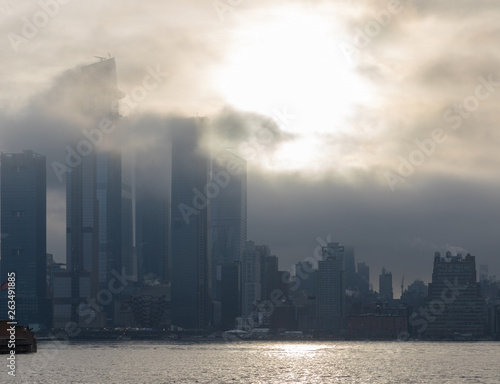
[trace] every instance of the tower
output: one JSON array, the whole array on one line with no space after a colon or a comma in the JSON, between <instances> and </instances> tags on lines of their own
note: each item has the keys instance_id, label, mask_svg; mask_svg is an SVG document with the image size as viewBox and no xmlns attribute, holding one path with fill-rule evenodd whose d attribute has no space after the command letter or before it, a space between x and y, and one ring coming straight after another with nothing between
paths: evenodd
<instances>
[{"instance_id":1,"label":"tower","mask_svg":"<svg viewBox=\"0 0 500 384\"><path fill-rule=\"evenodd\" d=\"M27 326L45 328L51 327L51 305L47 296L46 275L46 160L44 156L28 151L22 153L1 154L1 250L0 279L2 283L8 281L8 276L14 276L16 297L15 320L20 324ZM3 290L0 295L4 316L7 316L7 290Z\"/></svg>"},{"instance_id":2,"label":"tower","mask_svg":"<svg viewBox=\"0 0 500 384\"><path fill-rule=\"evenodd\" d=\"M322 248L322 260L318 261L318 273L316 302L318 326L319 329L330 332L339 332L345 326L344 322L346 314L345 301L345 276L344 253L344 247L336 243L328 243L327 246Z\"/></svg>"},{"instance_id":3,"label":"tower","mask_svg":"<svg viewBox=\"0 0 500 384\"><path fill-rule=\"evenodd\" d=\"M205 125L202 119L180 119L173 122L172 133L172 174L171 197L171 287L172 325L188 329L205 329L211 324L211 286L210 211L210 200L215 189L209 178L210 164L209 155L201 146Z\"/></svg>"},{"instance_id":4,"label":"tower","mask_svg":"<svg viewBox=\"0 0 500 384\"><path fill-rule=\"evenodd\" d=\"M384 266L381 273L379 276L379 291L381 299L386 301L388 300L392 300L393 298L393 293L392 274L390 271L386 271L385 267Z\"/></svg>"},{"instance_id":5,"label":"tower","mask_svg":"<svg viewBox=\"0 0 500 384\"><path fill-rule=\"evenodd\" d=\"M221 312L220 316L221 324L224 329L232 328L235 320L241 313L241 275L242 257L246 241L247 195L247 178L246 161L224 149L212 158L212 181L218 188L218 192L211 200L211 234L212 270L211 274L212 282L212 299L215 303L220 303ZM219 317L215 311L214 319ZM213 306L218 309L218 304Z\"/></svg>"},{"instance_id":6,"label":"tower","mask_svg":"<svg viewBox=\"0 0 500 384\"><path fill-rule=\"evenodd\" d=\"M104 289L114 274L122 272L123 261L131 258L132 247L128 241L124 241L123 235L131 233L132 220L128 215L132 215L131 204L131 186L122 180L122 135L118 122L117 100L120 96L117 87L115 58L111 58L82 67L78 105L87 125L81 135L75 136L70 147L75 161L66 179L67 238L66 243L67 273L56 276L54 291L57 298L54 303L54 311L58 326L63 326L69 321L85 326L102 326L113 323L113 298L103 306L104 311L93 317L95 323L83 322L80 313L82 303L96 297L99 289ZM123 214L125 208L127 216Z\"/></svg>"}]
</instances>

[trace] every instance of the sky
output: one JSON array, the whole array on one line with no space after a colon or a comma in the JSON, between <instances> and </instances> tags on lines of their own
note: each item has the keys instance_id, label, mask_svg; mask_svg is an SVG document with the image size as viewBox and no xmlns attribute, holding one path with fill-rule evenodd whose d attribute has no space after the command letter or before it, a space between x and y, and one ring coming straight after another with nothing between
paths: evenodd
<instances>
[{"instance_id":1,"label":"sky","mask_svg":"<svg viewBox=\"0 0 500 384\"><path fill-rule=\"evenodd\" d=\"M65 260L65 189L50 164L64 159L68 135L81 135L86 123L67 103L75 92L80 67L99 61L99 57L115 57L123 118L135 131L135 146L161 146L165 122L172 116L205 116L216 129L215 145L229 147L248 161L248 239L268 245L280 259L280 269L291 270L295 263L312 256L316 246L328 239L355 246L356 261L365 262L371 267L371 281L378 290L378 276L383 266L392 271L396 297L404 273L406 285L418 278L430 281L434 251L473 254L478 264L488 264L490 274L500 276L500 205L498 105L500 100L499 7L496 1L435 0L377 1L368 2L307 0L299 1L227 0L143 1L50 0L40 1L0 0L0 150L7 153L31 149L48 156L48 250L59 261ZM156 137L140 133L159 131Z\"/></svg>"}]
</instances>

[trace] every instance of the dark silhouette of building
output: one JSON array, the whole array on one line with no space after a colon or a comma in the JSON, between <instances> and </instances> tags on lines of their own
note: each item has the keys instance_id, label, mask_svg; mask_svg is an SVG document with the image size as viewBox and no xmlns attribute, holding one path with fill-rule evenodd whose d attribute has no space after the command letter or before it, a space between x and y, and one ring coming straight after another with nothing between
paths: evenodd
<instances>
[{"instance_id":1,"label":"dark silhouette of building","mask_svg":"<svg viewBox=\"0 0 500 384\"><path fill-rule=\"evenodd\" d=\"M261 280L262 276L262 272L261 263L263 258L262 255L271 254L268 246L256 246L253 241L247 241L245 245L245 249L243 253L242 274L242 315L245 317L252 313L254 309L254 305L261 300L262 286Z\"/></svg>"},{"instance_id":2,"label":"dark silhouette of building","mask_svg":"<svg viewBox=\"0 0 500 384\"><path fill-rule=\"evenodd\" d=\"M239 295L241 301L241 263L246 240L247 220L247 178L246 161L226 150L218 153L212 160L212 184L218 188L218 193L210 200L211 206L212 274L212 300L220 305L223 321L227 325L230 321L226 318L241 306L229 300L229 296ZM240 281L240 286L229 287L230 282ZM224 292L225 288L235 290L236 292ZM235 272L234 278L227 275L231 272ZM223 269L224 267L226 283L222 281L224 277ZM242 313L238 313L231 322L233 324L235 318ZM225 308L228 304L232 308Z\"/></svg>"},{"instance_id":3,"label":"dark silhouette of building","mask_svg":"<svg viewBox=\"0 0 500 384\"><path fill-rule=\"evenodd\" d=\"M205 124L202 119L185 119L173 122L172 137L171 248L171 287L172 325L187 329L206 329L211 323L211 252L210 229L210 200L215 192L215 187L209 178L210 165L209 156L201 147Z\"/></svg>"},{"instance_id":4,"label":"dark silhouette of building","mask_svg":"<svg viewBox=\"0 0 500 384\"><path fill-rule=\"evenodd\" d=\"M221 304L221 328L225 330L234 329L236 318L241 315L241 263L234 262L227 264L221 266L221 277L220 282L221 296L220 300Z\"/></svg>"},{"instance_id":5,"label":"dark silhouette of building","mask_svg":"<svg viewBox=\"0 0 500 384\"><path fill-rule=\"evenodd\" d=\"M434 266L431 283L428 288L428 295L424 302L424 306L429 312L424 325L419 324L417 319L412 319L411 323L417 326L416 331L421 333L422 337L435 339L440 338L456 338L469 337L476 338L484 335L485 321L485 313L484 302L480 294L480 286L476 279L476 268L475 257L469 254L464 258L459 254L453 257L450 252L446 252L446 257L441 257L440 253L436 251L434 259Z\"/></svg>"},{"instance_id":6,"label":"dark silhouette of building","mask_svg":"<svg viewBox=\"0 0 500 384\"><path fill-rule=\"evenodd\" d=\"M397 339L402 334L406 334L407 330L407 323L408 323L406 314L380 314L368 313L349 317L347 321L347 333L349 337L360 339Z\"/></svg>"},{"instance_id":7,"label":"dark silhouette of building","mask_svg":"<svg viewBox=\"0 0 500 384\"><path fill-rule=\"evenodd\" d=\"M318 261L318 275L317 286L316 303L317 325L320 330L330 332L340 332L345 326L346 309L345 304L345 277L344 254L344 247L339 245L339 243L328 243L327 246L322 248L322 260Z\"/></svg>"},{"instance_id":8,"label":"dark silhouette of building","mask_svg":"<svg viewBox=\"0 0 500 384\"><path fill-rule=\"evenodd\" d=\"M317 269L314 268L311 262L307 261L298 262L295 266L295 284L297 284L297 288L296 291L305 291L310 296L315 297L316 293L317 281Z\"/></svg>"},{"instance_id":9,"label":"dark silhouette of building","mask_svg":"<svg viewBox=\"0 0 500 384\"><path fill-rule=\"evenodd\" d=\"M362 295L367 295L370 289L369 276L369 266L364 263L365 262L361 262L357 264L357 270L356 279L357 287L359 291Z\"/></svg>"},{"instance_id":10,"label":"dark silhouette of building","mask_svg":"<svg viewBox=\"0 0 500 384\"><path fill-rule=\"evenodd\" d=\"M392 274L390 271L386 271L385 267L384 266L381 273L379 276L379 291L380 299L385 301L392 300L393 300L393 293Z\"/></svg>"},{"instance_id":11,"label":"dark silhouette of building","mask_svg":"<svg viewBox=\"0 0 500 384\"><path fill-rule=\"evenodd\" d=\"M170 143L166 134L155 141L159 147L140 147L136 149L135 170L136 243L138 278L141 282L145 279L157 278L161 281L168 283L170 278L169 266L170 242L170 200L171 176L171 156ZM142 134L148 139L153 140L153 135L158 135L157 131L152 132L146 128Z\"/></svg>"},{"instance_id":12,"label":"dark silhouette of building","mask_svg":"<svg viewBox=\"0 0 500 384\"><path fill-rule=\"evenodd\" d=\"M260 254L261 258L261 296L262 300L268 300L272 297L272 292L277 289L280 289L282 284L281 279L281 275L279 272L279 261L277 256L273 255L266 254L265 248L259 248L263 246L259 246L255 247L263 253Z\"/></svg>"},{"instance_id":13,"label":"dark silhouette of building","mask_svg":"<svg viewBox=\"0 0 500 384\"><path fill-rule=\"evenodd\" d=\"M411 311L417 310L423 306L424 300L428 293L428 289L426 284L422 281L417 279L411 284L407 288L402 294L401 301L410 308Z\"/></svg>"},{"instance_id":14,"label":"dark silhouette of building","mask_svg":"<svg viewBox=\"0 0 500 384\"><path fill-rule=\"evenodd\" d=\"M28 151L21 153L1 154L1 261L0 267L1 273L1 282L7 282L9 276L15 276L15 320L20 324L27 326L45 328L51 327L52 315L50 300L47 296L46 235L46 160L44 156ZM7 316L8 290L3 290L0 296L4 312L3 316Z\"/></svg>"},{"instance_id":15,"label":"dark silhouette of building","mask_svg":"<svg viewBox=\"0 0 500 384\"><path fill-rule=\"evenodd\" d=\"M123 138L122 129L118 122L118 112L114 106L121 95L117 87L115 59L111 58L86 66L82 67L79 106L88 123L85 136L75 136L71 146L72 156L70 165L72 169L66 179L67 203L67 235L66 246L67 274L59 273L55 278L55 292L54 312L59 325L72 321L78 324L81 320L78 309L81 303L95 297L99 289L105 289L108 283L115 273L120 274L125 266L132 268L132 190L127 178L123 179L122 152ZM113 297L98 317L93 326L113 325ZM81 326L90 326L87 322Z\"/></svg>"},{"instance_id":16,"label":"dark silhouette of building","mask_svg":"<svg viewBox=\"0 0 500 384\"><path fill-rule=\"evenodd\" d=\"M355 261L354 248L351 246L345 246L344 249L345 266L346 276L346 289L351 290L356 290L356 270Z\"/></svg>"}]
</instances>

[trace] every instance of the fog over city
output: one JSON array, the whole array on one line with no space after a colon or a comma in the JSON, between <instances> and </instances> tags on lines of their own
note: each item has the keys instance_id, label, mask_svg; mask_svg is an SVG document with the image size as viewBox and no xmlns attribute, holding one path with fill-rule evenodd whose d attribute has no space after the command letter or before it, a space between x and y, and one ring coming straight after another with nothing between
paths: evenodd
<instances>
[{"instance_id":1,"label":"fog over city","mask_svg":"<svg viewBox=\"0 0 500 384\"><path fill-rule=\"evenodd\" d=\"M248 0L221 2L187 0L180 2L116 0L3 2L0 11L0 87L0 152L11 153L29 149L47 156L47 250L60 262L65 262L66 220L65 184L54 163L65 163L67 142L86 137L82 130L90 129L85 116L78 108L80 67L113 56L116 60L122 126L132 131L132 152L141 147L159 153L159 161L169 149L168 128L180 117L206 116L212 133L200 145L229 149L248 161L248 239L271 247L272 253L278 256L281 270L291 270L295 263L312 256L320 238L354 246L356 261L368 263L375 290L380 269L385 266L394 276L395 297L399 297L399 281L430 280L434 251L473 254L478 265L488 264L490 274L500 275L500 176L500 133L498 128L500 93L500 52L498 48L500 8L496 1L374 1L366 2L309 0L279 1Z\"/></svg>"}]
</instances>

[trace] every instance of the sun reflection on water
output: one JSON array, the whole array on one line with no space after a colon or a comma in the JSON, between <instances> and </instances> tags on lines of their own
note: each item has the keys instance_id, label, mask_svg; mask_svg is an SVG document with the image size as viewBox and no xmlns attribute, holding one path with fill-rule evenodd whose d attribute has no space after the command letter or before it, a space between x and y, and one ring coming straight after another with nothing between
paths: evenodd
<instances>
[{"instance_id":1,"label":"sun reflection on water","mask_svg":"<svg viewBox=\"0 0 500 384\"><path fill-rule=\"evenodd\" d=\"M316 344L294 343L286 343L282 344L274 344L265 348L269 350L266 352L274 357L287 358L312 358L319 353L324 353L327 349L332 351L336 349L335 345Z\"/></svg>"}]
</instances>

